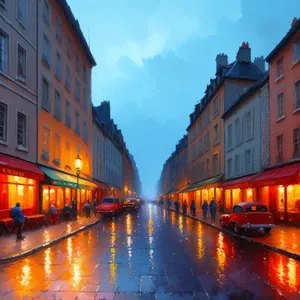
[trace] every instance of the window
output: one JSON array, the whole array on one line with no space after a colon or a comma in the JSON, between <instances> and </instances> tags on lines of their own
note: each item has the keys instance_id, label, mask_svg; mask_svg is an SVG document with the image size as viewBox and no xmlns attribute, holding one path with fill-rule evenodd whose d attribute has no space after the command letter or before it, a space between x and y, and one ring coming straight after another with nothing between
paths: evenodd
<instances>
[{"instance_id":1,"label":"window","mask_svg":"<svg viewBox=\"0 0 300 300\"><path fill-rule=\"evenodd\" d=\"M71 91L71 70L69 66L66 66L66 74L65 85L68 90Z\"/></svg>"},{"instance_id":2,"label":"window","mask_svg":"<svg viewBox=\"0 0 300 300\"><path fill-rule=\"evenodd\" d=\"M79 135L80 135L80 117L78 112L76 112L75 117L75 133Z\"/></svg>"},{"instance_id":3,"label":"window","mask_svg":"<svg viewBox=\"0 0 300 300\"><path fill-rule=\"evenodd\" d=\"M232 175L232 158L228 159L228 177L231 177Z\"/></svg>"},{"instance_id":4,"label":"window","mask_svg":"<svg viewBox=\"0 0 300 300\"><path fill-rule=\"evenodd\" d=\"M55 118L60 121L62 120L62 110L61 97L60 93L56 90L55 91L55 99L54 116Z\"/></svg>"},{"instance_id":5,"label":"window","mask_svg":"<svg viewBox=\"0 0 300 300\"><path fill-rule=\"evenodd\" d=\"M283 93L279 93L281 94L277 95L277 117L280 118L284 116L284 95Z\"/></svg>"},{"instance_id":6,"label":"window","mask_svg":"<svg viewBox=\"0 0 300 300\"><path fill-rule=\"evenodd\" d=\"M48 159L49 159L50 143L50 129L46 127L43 127L43 146L42 150L43 154L42 153L43 158Z\"/></svg>"},{"instance_id":7,"label":"window","mask_svg":"<svg viewBox=\"0 0 300 300\"><path fill-rule=\"evenodd\" d=\"M87 74L86 67L84 64L83 69L83 79L86 84L87 82Z\"/></svg>"},{"instance_id":8,"label":"window","mask_svg":"<svg viewBox=\"0 0 300 300\"><path fill-rule=\"evenodd\" d=\"M242 207L238 206L236 206L233 208L233 212L236 213L243 213L244 212Z\"/></svg>"},{"instance_id":9,"label":"window","mask_svg":"<svg viewBox=\"0 0 300 300\"><path fill-rule=\"evenodd\" d=\"M16 3L17 20L24 26L26 24L27 20L28 0L17 0Z\"/></svg>"},{"instance_id":10,"label":"window","mask_svg":"<svg viewBox=\"0 0 300 300\"><path fill-rule=\"evenodd\" d=\"M62 31L62 27L60 18L57 15L56 18L56 38L61 42Z\"/></svg>"},{"instance_id":11,"label":"window","mask_svg":"<svg viewBox=\"0 0 300 300\"><path fill-rule=\"evenodd\" d=\"M85 120L83 123L83 142L84 140L87 144L88 140L88 128L87 123Z\"/></svg>"},{"instance_id":12,"label":"window","mask_svg":"<svg viewBox=\"0 0 300 300\"><path fill-rule=\"evenodd\" d=\"M252 166L251 153L251 149L249 149L245 151L245 172L248 173L252 172Z\"/></svg>"},{"instance_id":13,"label":"window","mask_svg":"<svg viewBox=\"0 0 300 300\"><path fill-rule=\"evenodd\" d=\"M70 129L71 127L71 107L70 102L66 100L65 103L65 121L66 127L67 125Z\"/></svg>"},{"instance_id":14,"label":"window","mask_svg":"<svg viewBox=\"0 0 300 300\"><path fill-rule=\"evenodd\" d=\"M219 95L214 99L213 106L214 116L218 115L219 111L220 102Z\"/></svg>"},{"instance_id":15,"label":"window","mask_svg":"<svg viewBox=\"0 0 300 300\"><path fill-rule=\"evenodd\" d=\"M17 145L20 147L26 148L27 145L26 140L27 136L26 131L27 126L26 115L25 115L22 113L18 112L17 117Z\"/></svg>"},{"instance_id":16,"label":"window","mask_svg":"<svg viewBox=\"0 0 300 300\"><path fill-rule=\"evenodd\" d=\"M71 46L72 46L70 37L68 35L67 38L67 54L69 57L70 59L71 57Z\"/></svg>"},{"instance_id":17,"label":"window","mask_svg":"<svg viewBox=\"0 0 300 300\"><path fill-rule=\"evenodd\" d=\"M252 137L253 135L253 128L252 119L252 115L251 111L250 111L245 114L245 124L244 122L245 128L245 138L248 139Z\"/></svg>"},{"instance_id":18,"label":"window","mask_svg":"<svg viewBox=\"0 0 300 300\"><path fill-rule=\"evenodd\" d=\"M214 154L213 157L213 169L214 175L217 175L219 172L219 158L218 154Z\"/></svg>"},{"instance_id":19,"label":"window","mask_svg":"<svg viewBox=\"0 0 300 300\"><path fill-rule=\"evenodd\" d=\"M47 66L51 66L51 44L47 36L44 33L43 38L43 55L42 57L44 61L49 65Z\"/></svg>"},{"instance_id":20,"label":"window","mask_svg":"<svg viewBox=\"0 0 300 300\"><path fill-rule=\"evenodd\" d=\"M75 86L75 96L78 101L80 101L80 82L76 77Z\"/></svg>"},{"instance_id":21,"label":"window","mask_svg":"<svg viewBox=\"0 0 300 300\"><path fill-rule=\"evenodd\" d=\"M299 157L300 155L300 126L296 128L293 131L293 148L294 150L293 157Z\"/></svg>"},{"instance_id":22,"label":"window","mask_svg":"<svg viewBox=\"0 0 300 300\"><path fill-rule=\"evenodd\" d=\"M205 173L206 177L208 177L210 176L210 160L208 159L206 159L206 175Z\"/></svg>"},{"instance_id":23,"label":"window","mask_svg":"<svg viewBox=\"0 0 300 300\"><path fill-rule=\"evenodd\" d=\"M69 141L66 141L66 164L70 169L72 165L71 147L71 145Z\"/></svg>"},{"instance_id":24,"label":"window","mask_svg":"<svg viewBox=\"0 0 300 300\"><path fill-rule=\"evenodd\" d=\"M200 132L202 130L203 126L202 116L201 118L200 116L199 121L199 126Z\"/></svg>"},{"instance_id":25,"label":"window","mask_svg":"<svg viewBox=\"0 0 300 300\"><path fill-rule=\"evenodd\" d=\"M294 108L295 110L300 109L300 80L298 80L294 85Z\"/></svg>"},{"instance_id":26,"label":"window","mask_svg":"<svg viewBox=\"0 0 300 300\"><path fill-rule=\"evenodd\" d=\"M60 136L56 134L55 133L54 144L54 162L56 163L60 163L61 157L61 151Z\"/></svg>"},{"instance_id":27,"label":"window","mask_svg":"<svg viewBox=\"0 0 300 300\"><path fill-rule=\"evenodd\" d=\"M88 100L87 93L85 89L83 89L83 107L86 113L88 110Z\"/></svg>"},{"instance_id":28,"label":"window","mask_svg":"<svg viewBox=\"0 0 300 300\"><path fill-rule=\"evenodd\" d=\"M210 120L209 119L209 107L207 106L205 113L205 126L208 125Z\"/></svg>"},{"instance_id":29,"label":"window","mask_svg":"<svg viewBox=\"0 0 300 300\"><path fill-rule=\"evenodd\" d=\"M300 39L298 39L298 40L294 42L293 61L294 63L298 61L299 59L300 61Z\"/></svg>"},{"instance_id":30,"label":"window","mask_svg":"<svg viewBox=\"0 0 300 300\"><path fill-rule=\"evenodd\" d=\"M283 58L280 58L276 63L276 75L277 79L281 77L282 75L283 77Z\"/></svg>"},{"instance_id":31,"label":"window","mask_svg":"<svg viewBox=\"0 0 300 300\"><path fill-rule=\"evenodd\" d=\"M207 152L210 148L210 134L211 133L207 132L206 137L206 150Z\"/></svg>"},{"instance_id":32,"label":"window","mask_svg":"<svg viewBox=\"0 0 300 300\"><path fill-rule=\"evenodd\" d=\"M231 124L229 125L228 125L227 129L228 137L227 142L227 146L228 150L232 148L233 143L232 128L232 124Z\"/></svg>"},{"instance_id":33,"label":"window","mask_svg":"<svg viewBox=\"0 0 300 300\"><path fill-rule=\"evenodd\" d=\"M236 145L240 145L242 140L241 131L241 125L240 120L239 118L235 120L235 131Z\"/></svg>"},{"instance_id":34,"label":"window","mask_svg":"<svg viewBox=\"0 0 300 300\"><path fill-rule=\"evenodd\" d=\"M241 164L240 155L236 155L235 158L235 174L236 176L240 175L241 171Z\"/></svg>"},{"instance_id":35,"label":"window","mask_svg":"<svg viewBox=\"0 0 300 300\"><path fill-rule=\"evenodd\" d=\"M42 108L49 112L51 111L50 93L50 91L49 82L44 78L43 77L42 88Z\"/></svg>"},{"instance_id":36,"label":"window","mask_svg":"<svg viewBox=\"0 0 300 300\"><path fill-rule=\"evenodd\" d=\"M50 24L50 8L48 0L44 0L44 4L43 15L44 20L49 26Z\"/></svg>"},{"instance_id":37,"label":"window","mask_svg":"<svg viewBox=\"0 0 300 300\"><path fill-rule=\"evenodd\" d=\"M218 143L220 139L219 134L219 127L217 123L214 127L214 144L217 144Z\"/></svg>"},{"instance_id":38,"label":"window","mask_svg":"<svg viewBox=\"0 0 300 300\"><path fill-rule=\"evenodd\" d=\"M62 77L62 61L61 56L58 51L57 53L56 51L56 75L61 81Z\"/></svg>"},{"instance_id":39,"label":"window","mask_svg":"<svg viewBox=\"0 0 300 300\"><path fill-rule=\"evenodd\" d=\"M283 136L282 134L277 136L277 162L279 163L283 161Z\"/></svg>"},{"instance_id":40,"label":"window","mask_svg":"<svg viewBox=\"0 0 300 300\"><path fill-rule=\"evenodd\" d=\"M25 80L26 78L26 52L24 48L19 45L18 46L18 79Z\"/></svg>"},{"instance_id":41,"label":"window","mask_svg":"<svg viewBox=\"0 0 300 300\"><path fill-rule=\"evenodd\" d=\"M3 103L0 102L0 141L5 142L7 142L7 105Z\"/></svg>"},{"instance_id":42,"label":"window","mask_svg":"<svg viewBox=\"0 0 300 300\"><path fill-rule=\"evenodd\" d=\"M4 32L0 31L0 66L0 70L5 73L9 72L8 71L8 37Z\"/></svg>"},{"instance_id":43,"label":"window","mask_svg":"<svg viewBox=\"0 0 300 300\"><path fill-rule=\"evenodd\" d=\"M76 52L76 59L75 66L76 72L80 73L80 63L78 54Z\"/></svg>"}]
</instances>

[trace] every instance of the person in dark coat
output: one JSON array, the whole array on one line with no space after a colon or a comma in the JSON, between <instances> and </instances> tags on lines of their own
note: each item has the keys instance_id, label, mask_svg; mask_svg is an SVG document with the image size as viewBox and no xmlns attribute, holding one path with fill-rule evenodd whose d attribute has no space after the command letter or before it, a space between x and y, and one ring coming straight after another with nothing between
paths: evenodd
<instances>
[{"instance_id":1,"label":"person in dark coat","mask_svg":"<svg viewBox=\"0 0 300 300\"><path fill-rule=\"evenodd\" d=\"M85 217L87 218L91 218L90 213L91 208L90 205L89 200L85 203L84 207L85 211Z\"/></svg>"},{"instance_id":2,"label":"person in dark coat","mask_svg":"<svg viewBox=\"0 0 300 300\"><path fill-rule=\"evenodd\" d=\"M207 213L208 209L208 205L207 200L204 200L204 202L202 206L202 212L204 220L206 220Z\"/></svg>"},{"instance_id":3,"label":"person in dark coat","mask_svg":"<svg viewBox=\"0 0 300 300\"><path fill-rule=\"evenodd\" d=\"M72 208L68 205L64 205L63 214L65 218L65 220L70 221L72 217Z\"/></svg>"},{"instance_id":4,"label":"person in dark coat","mask_svg":"<svg viewBox=\"0 0 300 300\"><path fill-rule=\"evenodd\" d=\"M57 210L54 204L52 204L49 211L50 213L50 218L51 222L53 225L56 224L57 220Z\"/></svg>"},{"instance_id":5,"label":"person in dark coat","mask_svg":"<svg viewBox=\"0 0 300 300\"><path fill-rule=\"evenodd\" d=\"M93 211L96 218L97 216L97 201L95 198L93 201Z\"/></svg>"},{"instance_id":6,"label":"person in dark coat","mask_svg":"<svg viewBox=\"0 0 300 300\"><path fill-rule=\"evenodd\" d=\"M217 206L216 202L214 198L213 197L209 205L210 210L211 220L213 222L215 222L216 216Z\"/></svg>"},{"instance_id":7,"label":"person in dark coat","mask_svg":"<svg viewBox=\"0 0 300 300\"><path fill-rule=\"evenodd\" d=\"M75 200L72 200L72 210L73 220L75 220L76 222L77 218L77 204Z\"/></svg>"},{"instance_id":8,"label":"person in dark coat","mask_svg":"<svg viewBox=\"0 0 300 300\"><path fill-rule=\"evenodd\" d=\"M17 227L17 239L23 240L25 238L22 234L25 220L27 219L24 215L21 208L20 207L20 202L16 203L16 206L11 209L10 215L14 222L14 223Z\"/></svg>"}]
</instances>

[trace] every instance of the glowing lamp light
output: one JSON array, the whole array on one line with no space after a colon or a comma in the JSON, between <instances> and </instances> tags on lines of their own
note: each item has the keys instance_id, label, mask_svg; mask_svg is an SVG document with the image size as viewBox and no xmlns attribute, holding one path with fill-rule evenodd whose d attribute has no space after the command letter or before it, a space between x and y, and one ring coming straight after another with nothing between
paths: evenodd
<instances>
[{"instance_id":1,"label":"glowing lamp light","mask_svg":"<svg viewBox=\"0 0 300 300\"><path fill-rule=\"evenodd\" d=\"M75 168L77 172L80 172L82 168L82 160L80 156L79 155L78 153L75 159Z\"/></svg>"}]
</instances>

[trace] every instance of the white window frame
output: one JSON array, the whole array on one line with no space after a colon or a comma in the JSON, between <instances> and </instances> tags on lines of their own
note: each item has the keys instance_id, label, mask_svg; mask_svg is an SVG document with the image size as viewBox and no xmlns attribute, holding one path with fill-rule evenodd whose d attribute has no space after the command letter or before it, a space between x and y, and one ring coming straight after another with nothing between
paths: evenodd
<instances>
[{"instance_id":1,"label":"white window frame","mask_svg":"<svg viewBox=\"0 0 300 300\"><path fill-rule=\"evenodd\" d=\"M55 70L55 74L57 78L61 81L62 79L62 56L59 51L56 51L56 57Z\"/></svg>"},{"instance_id":2,"label":"white window frame","mask_svg":"<svg viewBox=\"0 0 300 300\"><path fill-rule=\"evenodd\" d=\"M4 112L3 129L3 133L4 139L0 138L0 143L3 144L7 145L8 143L8 131L9 133L8 126L8 105L6 103L2 102L0 102L0 106L4 105L3 106L5 111Z\"/></svg>"},{"instance_id":3,"label":"white window frame","mask_svg":"<svg viewBox=\"0 0 300 300\"><path fill-rule=\"evenodd\" d=\"M27 151L28 149L28 116L26 113L19 111L17 111L16 129L16 135L17 141L16 139L17 148L18 150L22 150ZM19 138L19 132L18 134L19 126L19 115L22 115L24 118L25 122L23 131L23 135L25 135L25 137L23 137L23 144L19 144L18 142Z\"/></svg>"},{"instance_id":4,"label":"white window frame","mask_svg":"<svg viewBox=\"0 0 300 300\"><path fill-rule=\"evenodd\" d=\"M0 71L4 73L8 74L9 66L9 36L6 32L1 29L0 31L0 35L3 40L2 39L2 43L5 42L6 44L5 46L4 44L4 49L1 49L0 47Z\"/></svg>"},{"instance_id":5,"label":"white window frame","mask_svg":"<svg viewBox=\"0 0 300 300\"><path fill-rule=\"evenodd\" d=\"M242 142L242 133L241 135L242 131L241 120L242 119L239 118L235 119L235 132L236 142L236 146L240 145Z\"/></svg>"},{"instance_id":6,"label":"white window frame","mask_svg":"<svg viewBox=\"0 0 300 300\"><path fill-rule=\"evenodd\" d=\"M50 82L46 77L42 76L42 87L41 91L42 95L41 96L41 107L45 110L50 113L51 111L51 86ZM44 90L43 92L44 85L44 81L47 82L48 86L48 96L47 103L44 102Z\"/></svg>"},{"instance_id":7,"label":"white window frame","mask_svg":"<svg viewBox=\"0 0 300 300\"><path fill-rule=\"evenodd\" d=\"M276 98L277 102L276 100L277 108L277 119L283 118L284 116L284 110L285 112L284 105L285 107L284 102L284 92L280 92L282 93L277 94L277 100Z\"/></svg>"},{"instance_id":8,"label":"white window frame","mask_svg":"<svg viewBox=\"0 0 300 300\"><path fill-rule=\"evenodd\" d=\"M300 80L299 80L294 83L294 110L300 110ZM296 89L296 85L298 85L298 92Z\"/></svg>"},{"instance_id":9,"label":"white window frame","mask_svg":"<svg viewBox=\"0 0 300 300\"><path fill-rule=\"evenodd\" d=\"M62 119L62 105L61 92L60 94L59 90L55 89L54 96L54 118L55 118L59 121L63 120Z\"/></svg>"},{"instance_id":10,"label":"white window frame","mask_svg":"<svg viewBox=\"0 0 300 300\"><path fill-rule=\"evenodd\" d=\"M25 83L25 82L27 78L27 52L25 48L18 42L17 45L17 67L16 65L17 70L16 72L17 76L16 77L18 81L21 81ZM24 65L25 63L24 70L24 77L20 76L19 71L19 49L23 50L25 54L25 58Z\"/></svg>"},{"instance_id":11,"label":"white window frame","mask_svg":"<svg viewBox=\"0 0 300 300\"><path fill-rule=\"evenodd\" d=\"M19 23L24 27L26 27L28 19L28 0L16 0L16 18ZM18 16L18 12L19 4L23 5L22 9L24 14L22 18L20 18L19 14Z\"/></svg>"},{"instance_id":12,"label":"white window frame","mask_svg":"<svg viewBox=\"0 0 300 300\"><path fill-rule=\"evenodd\" d=\"M293 62L294 64L298 62L300 59L300 38L294 42L293 47Z\"/></svg>"}]
</instances>

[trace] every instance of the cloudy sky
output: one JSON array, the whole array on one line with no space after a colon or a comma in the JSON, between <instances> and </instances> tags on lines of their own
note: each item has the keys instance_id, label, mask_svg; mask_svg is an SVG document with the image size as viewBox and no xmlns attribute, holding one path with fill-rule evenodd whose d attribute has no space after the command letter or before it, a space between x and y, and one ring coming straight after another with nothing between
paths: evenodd
<instances>
[{"instance_id":1,"label":"cloudy sky","mask_svg":"<svg viewBox=\"0 0 300 300\"><path fill-rule=\"evenodd\" d=\"M218 53L227 53L230 62L234 61L238 47L246 40L252 49L252 59L256 56L267 55L289 29L292 20L299 11L299 0L289 0L284 4L278 0L160 0L84 0L67 0L80 24L82 29L90 44L92 52L97 62L97 66L93 72L92 92L93 104L98 105L104 98L111 102L113 118L122 131L130 151L134 156L138 165L145 195L152 196L164 162L173 150L178 140L185 134L189 119L189 115L202 96L209 79L215 75L215 58Z\"/></svg>"}]
</instances>

